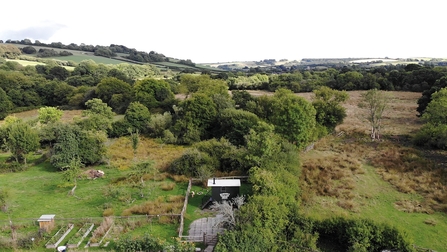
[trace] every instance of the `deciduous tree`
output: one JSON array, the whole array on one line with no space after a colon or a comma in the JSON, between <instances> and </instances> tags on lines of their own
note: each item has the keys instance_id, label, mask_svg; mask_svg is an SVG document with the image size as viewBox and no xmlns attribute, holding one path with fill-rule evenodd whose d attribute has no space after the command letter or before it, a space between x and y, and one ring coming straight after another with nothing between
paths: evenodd
<instances>
[{"instance_id":1,"label":"deciduous tree","mask_svg":"<svg viewBox=\"0 0 447 252\"><path fill-rule=\"evenodd\" d=\"M0 120L6 117L9 110L12 109L13 105L13 104L10 100L5 91L0 87Z\"/></svg>"},{"instance_id":2,"label":"deciduous tree","mask_svg":"<svg viewBox=\"0 0 447 252\"><path fill-rule=\"evenodd\" d=\"M88 109L83 111L82 114L85 118L77 122L80 127L86 130L101 130L106 132L107 130L111 129L112 120L114 115L111 108L105 103L100 99L96 98L90 100L85 103Z\"/></svg>"},{"instance_id":3,"label":"deciduous tree","mask_svg":"<svg viewBox=\"0 0 447 252\"><path fill-rule=\"evenodd\" d=\"M63 114L63 111L58 109L59 108L51 107L43 107L38 110L38 118L40 123L43 124L54 123L60 120Z\"/></svg>"},{"instance_id":4,"label":"deciduous tree","mask_svg":"<svg viewBox=\"0 0 447 252\"><path fill-rule=\"evenodd\" d=\"M338 91L327 87L323 87L317 90L314 90L315 97L312 103L316 111L316 117L317 123L327 128L327 130L332 130L339 124L343 122L343 120L346 116L346 109L340 104L347 100L349 96L346 91Z\"/></svg>"},{"instance_id":5,"label":"deciduous tree","mask_svg":"<svg viewBox=\"0 0 447 252\"><path fill-rule=\"evenodd\" d=\"M148 124L150 122L151 118L151 114L148 108L139 102L132 102L128 107L125 113L124 117L126 121L130 124L133 129L143 133L147 132Z\"/></svg>"},{"instance_id":6,"label":"deciduous tree","mask_svg":"<svg viewBox=\"0 0 447 252\"><path fill-rule=\"evenodd\" d=\"M129 104L132 96L132 87L127 83L121 80L114 77L107 77L103 78L97 86L95 91L97 95L101 100L109 105L112 109L118 113L123 113ZM117 101L116 95L121 95L120 100Z\"/></svg>"},{"instance_id":7,"label":"deciduous tree","mask_svg":"<svg viewBox=\"0 0 447 252\"><path fill-rule=\"evenodd\" d=\"M156 108L161 108L167 111L174 103L174 95L171 90L169 84L163 80L158 80L150 78L147 78L136 82L134 88L134 100L139 102L144 105L149 109L152 110Z\"/></svg>"},{"instance_id":8,"label":"deciduous tree","mask_svg":"<svg viewBox=\"0 0 447 252\"><path fill-rule=\"evenodd\" d=\"M9 125L9 133L7 143L8 148L17 162L23 158L25 165L27 160L26 156L29 152L37 150L39 146L39 140L38 133L27 124L21 121Z\"/></svg>"},{"instance_id":9,"label":"deciduous tree","mask_svg":"<svg viewBox=\"0 0 447 252\"><path fill-rule=\"evenodd\" d=\"M275 125L275 132L276 132L292 143L296 144L297 147L301 148L305 146L314 139L314 133L316 122L315 116L316 112L313 106L303 98L295 95L289 90L279 89L271 99L271 114L268 114L268 121Z\"/></svg>"},{"instance_id":10,"label":"deciduous tree","mask_svg":"<svg viewBox=\"0 0 447 252\"><path fill-rule=\"evenodd\" d=\"M375 139L380 140L380 130L381 132L383 114L388 107L392 97L390 94L384 91L380 91L376 89L372 89L362 94L362 100L359 104L359 107L366 109L365 116L366 119L369 123L371 127L371 138L374 142Z\"/></svg>"}]
</instances>

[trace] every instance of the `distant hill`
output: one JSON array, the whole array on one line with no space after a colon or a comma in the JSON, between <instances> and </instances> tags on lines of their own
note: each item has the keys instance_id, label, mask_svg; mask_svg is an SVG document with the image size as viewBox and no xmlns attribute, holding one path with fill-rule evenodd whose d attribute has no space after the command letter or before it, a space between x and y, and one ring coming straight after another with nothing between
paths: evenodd
<instances>
[{"instance_id":1,"label":"distant hill","mask_svg":"<svg viewBox=\"0 0 447 252\"><path fill-rule=\"evenodd\" d=\"M78 44L72 43L66 46L60 42L54 42L47 44L41 42L37 40L33 43L30 39L16 40L11 40L7 39L5 43L14 45L20 48L31 47L35 48L36 52L30 55L36 57L42 57L43 52L39 54L39 51L43 51L52 58L79 63L80 61L90 59L98 63L111 64L118 64L124 62L134 64L152 64L158 67L162 71L169 71L189 73L205 72L214 73L219 73L229 71L280 73L298 70L323 70L329 68L340 68L346 66L356 66L362 68L369 68L387 65L396 65L417 64L421 65L442 66L447 65L447 60L439 58L426 58L422 57L412 58L311 58L304 58L300 60L291 60L283 59L279 60L271 59L266 59L258 61L243 61L197 64L188 59L179 59L152 51L148 52L141 51L121 45L111 44L109 46ZM66 56L55 55L57 54L62 54ZM0 39L0 43L4 42Z\"/></svg>"},{"instance_id":2,"label":"distant hill","mask_svg":"<svg viewBox=\"0 0 447 252\"><path fill-rule=\"evenodd\" d=\"M84 60L92 60L97 63L110 64L131 63L129 64L152 64L156 66L162 71L170 70L176 72L185 72L189 73L202 72L224 72L225 70L197 64L188 59L186 60L169 57L153 51L149 53L128 48L122 45L99 46L87 45L83 44L79 45L73 43L66 45L59 42L55 42L48 44L42 43L37 40L33 43L28 39L20 40L7 40L5 44L13 45L21 49L22 53L28 56L50 58L65 61L70 61L78 63ZM24 48L30 49L25 51Z\"/></svg>"}]
</instances>

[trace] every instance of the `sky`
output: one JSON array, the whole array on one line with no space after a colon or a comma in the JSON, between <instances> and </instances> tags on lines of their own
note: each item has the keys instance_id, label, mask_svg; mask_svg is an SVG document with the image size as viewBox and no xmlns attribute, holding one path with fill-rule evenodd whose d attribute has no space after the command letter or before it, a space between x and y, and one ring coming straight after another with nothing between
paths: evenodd
<instances>
[{"instance_id":1,"label":"sky","mask_svg":"<svg viewBox=\"0 0 447 252\"><path fill-rule=\"evenodd\" d=\"M22 0L2 2L0 29L0 39L4 41L8 39L25 39L38 40L45 43L57 42L96 45L118 44L146 52L152 51L180 59L189 59L196 63L210 63L240 61L257 61L265 59L279 59L298 60L305 58L376 58L447 57L445 37L444 1L436 0L403 1L399 0L307 0L156 0L99 1L91 0L60 1L52 0Z\"/></svg>"}]
</instances>

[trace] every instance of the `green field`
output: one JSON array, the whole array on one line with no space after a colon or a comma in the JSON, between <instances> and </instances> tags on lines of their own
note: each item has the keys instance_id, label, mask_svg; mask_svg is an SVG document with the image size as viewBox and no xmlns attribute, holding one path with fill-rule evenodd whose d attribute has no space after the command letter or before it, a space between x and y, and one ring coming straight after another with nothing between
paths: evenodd
<instances>
[{"instance_id":1,"label":"green field","mask_svg":"<svg viewBox=\"0 0 447 252\"><path fill-rule=\"evenodd\" d=\"M5 59L8 61L13 61L19 63L21 65L26 67L27 66L46 65L45 64L45 63L33 61L23 60L17 60ZM68 66L64 66L64 68L70 71L73 71L74 69L74 67Z\"/></svg>"},{"instance_id":2,"label":"green field","mask_svg":"<svg viewBox=\"0 0 447 252\"><path fill-rule=\"evenodd\" d=\"M77 63L78 63L84 60L92 60L96 62L96 63L109 64L119 64L126 63L126 62L114 59L98 56L93 55L89 54L80 54L76 55L66 56L56 57L52 57L57 60L73 61Z\"/></svg>"},{"instance_id":3,"label":"green field","mask_svg":"<svg viewBox=\"0 0 447 252\"><path fill-rule=\"evenodd\" d=\"M108 64L119 64L124 63L135 64L130 61L126 60L119 60L120 56L121 57L127 56L129 54L120 53L116 54L118 55L117 59L108 58L100 56L95 56L93 52L87 52L75 50L55 48L31 45L37 50L42 49L53 49L58 52L63 51L67 51L72 53L74 55L68 56L54 57L48 58L64 61L72 61L78 63L84 60L92 60L97 63ZM191 69L200 72L204 70L215 72L223 72L223 70L199 64L194 67L173 62L153 62L153 64L159 67L162 71L168 68L174 71L181 71L185 69ZM22 48L29 45L17 44L10 44ZM23 54L27 56L36 57L37 54ZM32 63L28 63L24 63L29 65Z\"/></svg>"},{"instance_id":4,"label":"green field","mask_svg":"<svg viewBox=\"0 0 447 252\"><path fill-rule=\"evenodd\" d=\"M38 46L30 45L33 47L38 51L38 50L43 49L52 49L58 52L65 51L71 52L73 55L70 56L52 57L46 59L54 59L64 61L73 61L77 63L78 63L84 60L92 60L96 62L96 63L109 64L116 64L127 63L124 61L118 60L104 57L100 56L95 56L93 52L87 52L75 50L65 49ZM17 44L10 44L21 48L22 48L29 45ZM36 57L38 55L36 54L22 54L26 56Z\"/></svg>"},{"instance_id":5,"label":"green field","mask_svg":"<svg viewBox=\"0 0 447 252\"><path fill-rule=\"evenodd\" d=\"M21 60L16 60L6 59L6 61L13 61L18 63L23 66L32 66L41 65L45 65L45 63L33 61Z\"/></svg>"}]
</instances>

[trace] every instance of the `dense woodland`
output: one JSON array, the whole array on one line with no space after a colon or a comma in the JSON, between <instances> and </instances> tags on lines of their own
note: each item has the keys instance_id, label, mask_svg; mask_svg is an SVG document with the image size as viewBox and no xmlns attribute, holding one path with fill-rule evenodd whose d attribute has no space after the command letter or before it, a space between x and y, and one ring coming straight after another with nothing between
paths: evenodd
<instances>
[{"instance_id":1,"label":"dense woodland","mask_svg":"<svg viewBox=\"0 0 447 252\"><path fill-rule=\"evenodd\" d=\"M342 218L313 221L300 213L300 163L297 153L316 140L333 132L347 115L341 104L348 98L347 90L396 90L422 92L417 111L427 123L413 141L417 144L431 148L447 149L447 122L444 112L447 107L447 68L412 64L363 69L347 66L322 70L296 70L278 74L262 72L227 72L219 74L178 74L166 80L154 66L125 64L113 65L96 64L92 61L83 61L69 71L55 60L46 64L24 67L15 61L6 61L21 54L20 50L0 44L0 117L5 120L0 129L3 150L11 152L11 160L1 165L0 172L18 172L26 167L26 155L39 149L47 150L50 163L66 175L67 180L74 179L79 168L106 162L106 139L137 134L158 139L165 143L189 146L188 150L168 167L171 173L206 179L216 173L248 175L254 191L245 204L239 209L235 224L220 239L215 251L297 251L317 248L318 237L330 237L347 251L379 251L383 249L396 249L400 251L412 251L411 241L402 230L367 220L350 220ZM152 53L147 58L142 54L122 46L94 48L95 54L129 52L135 60L146 62L165 60L162 55ZM39 108L39 119L31 121L23 121L14 117L12 113ZM69 123L60 122L61 110L83 109L82 116ZM254 97L244 90L271 90L275 95ZM311 102L295 95L298 92L314 92L315 98ZM69 49L88 50L87 46L71 44ZM125 115L118 119L116 115Z\"/></svg>"}]
</instances>

